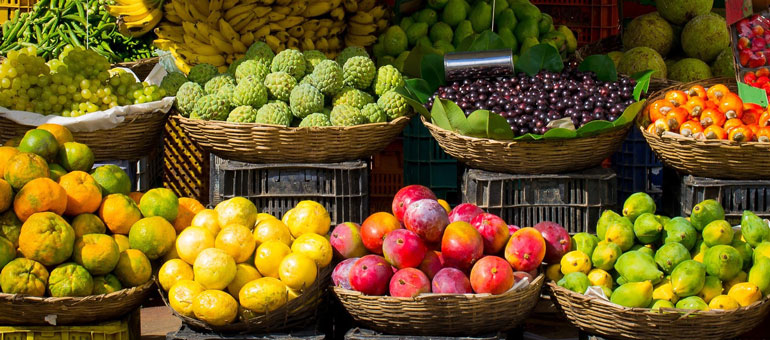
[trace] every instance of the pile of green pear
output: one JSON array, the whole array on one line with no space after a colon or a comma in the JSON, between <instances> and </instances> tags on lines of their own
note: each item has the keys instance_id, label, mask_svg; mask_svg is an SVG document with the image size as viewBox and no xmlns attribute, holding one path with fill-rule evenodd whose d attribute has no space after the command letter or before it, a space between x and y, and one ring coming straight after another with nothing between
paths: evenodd
<instances>
[{"instance_id":1,"label":"pile of green pear","mask_svg":"<svg viewBox=\"0 0 770 340\"><path fill-rule=\"evenodd\" d=\"M691 216L671 218L655 214L657 208L653 199L646 193L635 193L625 200L621 214L608 210L603 212L596 226L596 234L578 233L572 237L572 250L564 255L559 263L549 264L546 274L560 286L583 295L591 287L605 295L612 303L631 308L698 310L727 310L750 306L770 294L770 225L751 211L743 211L739 227L734 227L726 221L724 208L715 200L704 200L693 208Z\"/></svg>"}]
</instances>

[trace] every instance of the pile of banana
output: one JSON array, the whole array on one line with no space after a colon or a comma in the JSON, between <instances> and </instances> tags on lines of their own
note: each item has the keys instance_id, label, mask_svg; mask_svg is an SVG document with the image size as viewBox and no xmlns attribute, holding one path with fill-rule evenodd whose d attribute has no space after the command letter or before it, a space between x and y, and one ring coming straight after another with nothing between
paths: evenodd
<instances>
[{"instance_id":1,"label":"pile of banana","mask_svg":"<svg viewBox=\"0 0 770 340\"><path fill-rule=\"evenodd\" d=\"M120 33L125 36L136 37L140 37L151 31L160 22L163 17L162 6L162 0L115 0L115 4L106 6L110 15L118 18L117 23Z\"/></svg>"},{"instance_id":2,"label":"pile of banana","mask_svg":"<svg viewBox=\"0 0 770 340\"><path fill-rule=\"evenodd\" d=\"M377 41L378 33L384 31L388 26L388 10L382 5L378 5L376 0L344 0L343 5L349 16L347 23L347 29L345 35L345 42L346 46L359 46L366 47L372 45Z\"/></svg>"}]
</instances>

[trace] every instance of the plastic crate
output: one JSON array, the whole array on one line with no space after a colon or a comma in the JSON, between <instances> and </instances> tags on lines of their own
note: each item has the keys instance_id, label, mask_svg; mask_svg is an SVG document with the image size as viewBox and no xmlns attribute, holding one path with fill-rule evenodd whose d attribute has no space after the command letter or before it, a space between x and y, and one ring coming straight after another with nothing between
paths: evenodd
<instances>
[{"instance_id":1,"label":"plastic crate","mask_svg":"<svg viewBox=\"0 0 770 340\"><path fill-rule=\"evenodd\" d=\"M623 202L632 194L638 192L645 192L651 195L658 206L662 206L663 190L663 166L661 162L655 155L641 134L637 129L634 128L622 145L619 151L614 154L612 158L612 166L617 175L618 185L618 202Z\"/></svg>"},{"instance_id":2,"label":"plastic crate","mask_svg":"<svg viewBox=\"0 0 770 340\"><path fill-rule=\"evenodd\" d=\"M451 202L453 196L459 196L459 165L457 160L444 152L420 120L415 118L411 120L404 131L404 185L419 184L431 188L436 194L438 198L445 199Z\"/></svg>"},{"instance_id":3,"label":"plastic crate","mask_svg":"<svg viewBox=\"0 0 770 340\"><path fill-rule=\"evenodd\" d=\"M309 330L287 333L265 334L235 334L204 332L198 332L189 328L189 327L183 324L178 331L167 333L166 340L322 340L326 337L322 334L319 334L313 330Z\"/></svg>"},{"instance_id":4,"label":"plastic crate","mask_svg":"<svg viewBox=\"0 0 770 340\"><path fill-rule=\"evenodd\" d=\"M302 200L313 200L323 205L330 214L332 225L349 221L360 223L368 216L368 187L368 163L363 161L353 161L337 163L269 164L252 164L222 159L212 154L210 175L211 183L209 199L212 206L220 202L238 196L246 197L255 203L259 211L271 214L279 218Z\"/></svg>"},{"instance_id":5,"label":"plastic crate","mask_svg":"<svg viewBox=\"0 0 770 340\"><path fill-rule=\"evenodd\" d=\"M409 339L418 340L503 340L507 338L503 333L485 335L481 336L466 337L430 336L395 335L389 335L376 332L372 330L360 328L353 328L346 333L344 339L347 340L376 340L380 339L385 340L411 340Z\"/></svg>"},{"instance_id":6,"label":"plastic crate","mask_svg":"<svg viewBox=\"0 0 770 340\"><path fill-rule=\"evenodd\" d=\"M615 208L617 201L617 190L616 175L611 169L601 168L595 168L576 173L547 175L516 175L490 172L471 168L465 172L463 186L463 202L472 203L489 212L498 215L508 223L522 227L531 226L542 221L551 221L559 223L571 233L586 232L595 232L595 225L603 210Z\"/></svg>"},{"instance_id":7,"label":"plastic crate","mask_svg":"<svg viewBox=\"0 0 770 340\"><path fill-rule=\"evenodd\" d=\"M369 182L369 209L370 213L382 211L390 212L392 200L395 195L404 185L404 156L403 139L400 138L395 140L382 151L372 157L371 168Z\"/></svg>"},{"instance_id":8,"label":"plastic crate","mask_svg":"<svg viewBox=\"0 0 770 340\"><path fill-rule=\"evenodd\" d=\"M109 321L92 325L66 326L0 326L0 339L5 340L138 340L141 338L140 329L140 313L138 308L136 311L119 320Z\"/></svg>"},{"instance_id":9,"label":"plastic crate","mask_svg":"<svg viewBox=\"0 0 770 340\"><path fill-rule=\"evenodd\" d=\"M178 196L195 198L205 205L209 202L209 154L197 145L191 141L174 119L169 119L164 127L163 150L163 185L175 192Z\"/></svg>"},{"instance_id":10,"label":"plastic crate","mask_svg":"<svg viewBox=\"0 0 770 340\"><path fill-rule=\"evenodd\" d=\"M21 12L29 12L34 6L37 2L37 0L0 0L0 24L2 24L9 20L13 16L13 12L17 10Z\"/></svg>"},{"instance_id":11,"label":"plastic crate","mask_svg":"<svg viewBox=\"0 0 770 340\"><path fill-rule=\"evenodd\" d=\"M532 3L538 7L542 12L547 13L552 16L555 25L566 25L575 32L579 45L588 44L602 39L608 37L619 34L620 30L620 26L618 0L533 0Z\"/></svg>"}]
</instances>

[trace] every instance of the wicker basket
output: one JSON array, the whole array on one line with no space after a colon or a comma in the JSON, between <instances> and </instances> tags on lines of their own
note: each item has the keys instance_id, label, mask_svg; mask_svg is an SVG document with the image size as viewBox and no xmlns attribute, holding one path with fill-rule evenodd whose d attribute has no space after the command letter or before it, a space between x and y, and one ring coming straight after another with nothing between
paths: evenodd
<instances>
[{"instance_id":1,"label":"wicker basket","mask_svg":"<svg viewBox=\"0 0 770 340\"><path fill-rule=\"evenodd\" d=\"M749 306L729 311L689 311L685 313L671 309L663 309L663 312L654 312L646 308L627 308L596 297L591 297L573 292L557 285L553 282L548 282L548 290L556 306L573 325L588 333L615 339L636 339L641 340L662 339L666 340L683 339L722 339L733 338L754 328L762 322L770 309L770 301L767 297Z\"/></svg>"},{"instance_id":2,"label":"wicker basket","mask_svg":"<svg viewBox=\"0 0 770 340\"><path fill-rule=\"evenodd\" d=\"M588 56L599 54L606 54L613 51L623 51L624 49L620 36L612 36L590 44L585 45L576 50L575 57L578 62L582 62ZM648 93L650 93L675 85L681 84L681 82L673 80L656 78L651 78Z\"/></svg>"},{"instance_id":3,"label":"wicker basket","mask_svg":"<svg viewBox=\"0 0 770 340\"><path fill-rule=\"evenodd\" d=\"M84 297L35 297L0 293L0 325L50 325L49 319L57 325L67 325L95 323L120 318L136 309L144 303L148 296L153 290L154 280L150 280L142 286L124 289L109 294L95 295Z\"/></svg>"},{"instance_id":4,"label":"wicker basket","mask_svg":"<svg viewBox=\"0 0 770 340\"><path fill-rule=\"evenodd\" d=\"M401 298L386 296L368 296L359 292L338 287L333 288L336 297L356 321L373 330L388 334L429 335L460 335L483 334L508 330L516 327L527 318L539 299L545 276L541 273L527 288L510 291L500 295L454 294L433 294L421 295L414 298Z\"/></svg>"},{"instance_id":5,"label":"wicker basket","mask_svg":"<svg viewBox=\"0 0 770 340\"><path fill-rule=\"evenodd\" d=\"M678 134L668 134L661 136L645 131L649 121L646 107L637 119L637 126L655 154L668 166L687 174L704 177L726 179L762 179L770 177L770 143L753 142L741 143L725 140L697 140L691 137L685 137ZM737 91L736 82L731 78L716 78L707 80L687 83L665 89L651 95L648 104L663 97L666 91L674 89L685 89L696 84L700 84L706 87L719 83L727 85L732 91Z\"/></svg>"},{"instance_id":6,"label":"wicker basket","mask_svg":"<svg viewBox=\"0 0 770 340\"><path fill-rule=\"evenodd\" d=\"M133 71L140 80L140 81L144 81L158 62L159 62L159 57L151 57L153 58L142 59L134 61L117 63L112 66L117 67L122 67L127 68Z\"/></svg>"},{"instance_id":7,"label":"wicker basket","mask_svg":"<svg viewBox=\"0 0 770 340\"><path fill-rule=\"evenodd\" d=\"M382 150L402 131L409 121L410 117L402 117L386 123L379 123L342 127L316 127L288 128L283 126L248 123L232 123L221 121L194 120L177 115L171 117L176 120L190 138L205 150L225 159L253 163L323 163L340 162L368 157Z\"/></svg>"},{"instance_id":8,"label":"wicker basket","mask_svg":"<svg viewBox=\"0 0 770 340\"><path fill-rule=\"evenodd\" d=\"M196 330L226 333L271 333L283 331L302 329L314 323L321 310L321 303L326 294L326 289L331 281L332 266L330 265L319 271L317 278L313 284L302 292L299 296L277 310L243 321L237 318L235 323L223 326L214 326L200 320L182 315L171 309L175 316L181 319L183 323ZM159 288L159 292L166 306L170 307L166 292Z\"/></svg>"},{"instance_id":9,"label":"wicker basket","mask_svg":"<svg viewBox=\"0 0 770 340\"><path fill-rule=\"evenodd\" d=\"M612 155L621 145L633 124L629 124L614 130L593 136L567 139L550 139L519 141L502 141L464 136L449 130L441 128L429 122L423 118L423 123L445 152L471 167L491 171L520 174L541 174L560 173L580 170L596 166Z\"/></svg>"},{"instance_id":10,"label":"wicker basket","mask_svg":"<svg viewBox=\"0 0 770 340\"><path fill-rule=\"evenodd\" d=\"M159 148L162 144L161 136L168 113L160 111L155 111L150 113L132 114L125 116L125 120L112 129L99 130L88 132L73 132L74 139L78 142L88 145L93 152L96 161L113 160L121 159L126 160L138 159L147 155L152 151ZM20 124L0 116L0 142L19 136L23 136L26 131L35 127Z\"/></svg>"}]
</instances>

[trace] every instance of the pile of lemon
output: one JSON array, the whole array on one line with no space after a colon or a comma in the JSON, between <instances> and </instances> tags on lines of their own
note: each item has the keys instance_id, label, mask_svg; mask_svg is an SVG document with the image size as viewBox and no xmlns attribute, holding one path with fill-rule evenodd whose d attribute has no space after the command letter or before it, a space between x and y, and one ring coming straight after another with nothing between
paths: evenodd
<instances>
[{"instance_id":1,"label":"pile of lemon","mask_svg":"<svg viewBox=\"0 0 770 340\"><path fill-rule=\"evenodd\" d=\"M236 197L220 203L213 209L206 209L197 213L189 225L176 236L175 249L168 254L158 274L160 285L168 292L169 304L179 314L197 319L215 326L227 325L238 319L245 321L252 317L276 310L300 295L317 280L319 271L330 264L333 254L331 245L326 237L330 227L330 216L323 206L313 201L302 201L286 213L281 220L271 215L258 212L256 206L246 198Z\"/></svg>"}]
</instances>

